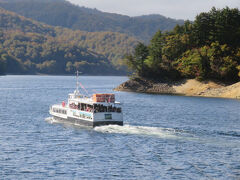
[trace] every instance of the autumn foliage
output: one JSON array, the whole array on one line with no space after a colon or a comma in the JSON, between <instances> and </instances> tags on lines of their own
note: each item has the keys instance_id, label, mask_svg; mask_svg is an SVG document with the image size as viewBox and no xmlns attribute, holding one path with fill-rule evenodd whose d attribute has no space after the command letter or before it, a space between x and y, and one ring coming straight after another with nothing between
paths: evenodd
<instances>
[{"instance_id":1,"label":"autumn foliage","mask_svg":"<svg viewBox=\"0 0 240 180\"><path fill-rule=\"evenodd\" d=\"M166 78L174 79L183 78L196 78L200 80L209 79L216 79L224 81L240 81L240 11L237 9L231 9L227 7L223 9L212 8L210 12L199 14L193 22L187 21L181 26L177 25L172 31L164 32L158 31L153 37L149 45L147 46L141 43L136 46L134 53L127 55L125 59L128 67L136 72L138 76L157 79Z\"/></svg>"}]
</instances>

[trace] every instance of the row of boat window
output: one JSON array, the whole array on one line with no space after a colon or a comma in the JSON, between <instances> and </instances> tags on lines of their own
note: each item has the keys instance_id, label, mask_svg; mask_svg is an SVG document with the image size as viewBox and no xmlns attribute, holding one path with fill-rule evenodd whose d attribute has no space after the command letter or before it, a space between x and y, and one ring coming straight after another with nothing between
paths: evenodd
<instances>
[{"instance_id":1,"label":"row of boat window","mask_svg":"<svg viewBox=\"0 0 240 180\"><path fill-rule=\"evenodd\" d=\"M77 105L74 103L70 104L69 107L73 109L77 109L82 111L93 112L116 112L121 113L122 111L120 107L115 107L111 105L109 106L105 106L101 104L87 105L89 104L80 103Z\"/></svg>"},{"instance_id":2,"label":"row of boat window","mask_svg":"<svg viewBox=\"0 0 240 180\"><path fill-rule=\"evenodd\" d=\"M91 116L87 116L83 114L76 114L74 111L73 115L81 118L92 119L92 117Z\"/></svg>"},{"instance_id":3,"label":"row of boat window","mask_svg":"<svg viewBox=\"0 0 240 180\"><path fill-rule=\"evenodd\" d=\"M121 113L121 108L119 107L115 107L111 105L110 106L106 106L97 104L94 105L94 110L97 112L116 112Z\"/></svg>"},{"instance_id":4,"label":"row of boat window","mask_svg":"<svg viewBox=\"0 0 240 180\"><path fill-rule=\"evenodd\" d=\"M53 112L64 114L67 114L67 111L62 109L53 108Z\"/></svg>"}]
</instances>

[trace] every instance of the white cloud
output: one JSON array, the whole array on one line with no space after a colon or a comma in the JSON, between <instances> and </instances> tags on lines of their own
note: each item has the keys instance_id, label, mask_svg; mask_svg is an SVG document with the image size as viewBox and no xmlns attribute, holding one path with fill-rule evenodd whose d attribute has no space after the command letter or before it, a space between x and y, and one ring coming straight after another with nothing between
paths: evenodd
<instances>
[{"instance_id":1,"label":"white cloud","mask_svg":"<svg viewBox=\"0 0 240 180\"><path fill-rule=\"evenodd\" d=\"M210 10L214 6L217 8L223 8L226 6L233 8L240 8L240 0L68 0L72 3L91 8L96 8L102 11L122 14L125 15L134 16L150 14L160 14L169 17L179 19L188 19L193 20L195 16L201 12L205 12Z\"/></svg>"}]
</instances>

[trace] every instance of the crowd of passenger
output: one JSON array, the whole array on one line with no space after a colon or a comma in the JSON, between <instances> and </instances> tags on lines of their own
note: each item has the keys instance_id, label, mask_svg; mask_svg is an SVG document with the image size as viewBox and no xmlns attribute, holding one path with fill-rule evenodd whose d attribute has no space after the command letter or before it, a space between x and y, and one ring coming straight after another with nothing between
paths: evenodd
<instances>
[{"instance_id":1,"label":"crowd of passenger","mask_svg":"<svg viewBox=\"0 0 240 180\"><path fill-rule=\"evenodd\" d=\"M77 105L74 103L70 104L69 107L73 109L77 109L82 111L91 112L96 112L94 113L101 112L116 112L121 113L121 111L122 111L120 107L116 107L111 105L107 106L105 106L101 104L97 104L91 105L80 103Z\"/></svg>"},{"instance_id":2,"label":"crowd of passenger","mask_svg":"<svg viewBox=\"0 0 240 180\"><path fill-rule=\"evenodd\" d=\"M105 106L101 104L95 104L94 107L94 112L116 112L121 113L121 108L110 105L111 106Z\"/></svg>"}]
</instances>

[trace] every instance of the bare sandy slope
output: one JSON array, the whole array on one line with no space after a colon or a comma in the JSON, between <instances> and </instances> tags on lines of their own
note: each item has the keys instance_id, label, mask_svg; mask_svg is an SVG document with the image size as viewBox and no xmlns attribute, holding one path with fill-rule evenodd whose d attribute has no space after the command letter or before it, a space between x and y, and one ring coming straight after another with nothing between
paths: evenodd
<instances>
[{"instance_id":1,"label":"bare sandy slope","mask_svg":"<svg viewBox=\"0 0 240 180\"><path fill-rule=\"evenodd\" d=\"M200 82L194 79L189 79L178 82L160 83L153 82L148 80L137 78L135 78L123 83L116 88L115 89L115 90L120 91L126 91L139 92L148 93L169 94L179 94L189 96L197 96L212 97L231 98L235 98L240 99L240 82L228 86L226 85L221 83L217 83L212 81L208 81Z\"/></svg>"},{"instance_id":2,"label":"bare sandy slope","mask_svg":"<svg viewBox=\"0 0 240 180\"><path fill-rule=\"evenodd\" d=\"M200 82L194 79L188 79L190 80L186 80L184 83L177 85L176 85L171 86L175 89L176 93L183 94L189 96L198 96L213 97L232 98L240 98L240 82L236 83L232 85L227 86L219 83L211 82L213 81Z\"/></svg>"}]
</instances>

